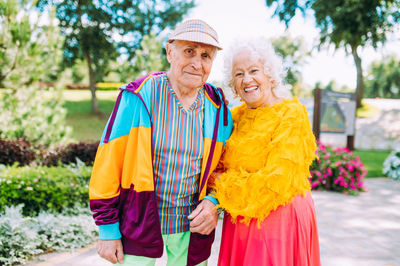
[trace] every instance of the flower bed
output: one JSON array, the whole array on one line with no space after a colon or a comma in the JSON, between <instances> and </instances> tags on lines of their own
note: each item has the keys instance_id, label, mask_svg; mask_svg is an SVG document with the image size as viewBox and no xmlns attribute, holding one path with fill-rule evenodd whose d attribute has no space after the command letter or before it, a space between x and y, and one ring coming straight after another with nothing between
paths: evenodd
<instances>
[{"instance_id":1,"label":"flower bed","mask_svg":"<svg viewBox=\"0 0 400 266\"><path fill-rule=\"evenodd\" d=\"M318 158L315 160L310 168L311 177L310 178L311 188L314 190L331 190L354 195L358 195L359 192L366 191L364 184L364 178L367 172L359 157L354 155L348 148L335 148L318 142L317 154Z\"/></svg>"}]
</instances>

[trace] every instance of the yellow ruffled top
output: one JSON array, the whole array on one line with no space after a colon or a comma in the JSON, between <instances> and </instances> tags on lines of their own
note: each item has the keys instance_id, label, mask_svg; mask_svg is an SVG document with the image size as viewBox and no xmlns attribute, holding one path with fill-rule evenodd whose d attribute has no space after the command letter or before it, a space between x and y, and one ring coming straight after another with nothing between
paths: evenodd
<instances>
[{"instance_id":1,"label":"yellow ruffled top","mask_svg":"<svg viewBox=\"0 0 400 266\"><path fill-rule=\"evenodd\" d=\"M221 207L231 215L234 223L239 215L243 217L240 222L249 223L252 218L258 219L258 224L267 217L272 210L276 210L279 206L289 204L296 195L305 195L310 189L308 178L310 176L309 167L315 157L316 145L314 137L305 107L295 98L291 100L284 100L280 103L255 109L250 109L244 104L233 109L232 114L234 122L234 129L230 138L227 142L222 161L225 171L215 183L215 193Z\"/></svg>"}]
</instances>

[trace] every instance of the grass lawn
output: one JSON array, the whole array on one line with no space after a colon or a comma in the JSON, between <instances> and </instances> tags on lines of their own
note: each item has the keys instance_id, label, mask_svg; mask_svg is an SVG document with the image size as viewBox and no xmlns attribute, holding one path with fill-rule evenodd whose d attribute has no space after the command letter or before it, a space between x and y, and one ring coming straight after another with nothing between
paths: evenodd
<instances>
[{"instance_id":1,"label":"grass lawn","mask_svg":"<svg viewBox=\"0 0 400 266\"><path fill-rule=\"evenodd\" d=\"M112 111L119 91L98 91L97 96L99 108L102 113L101 115L97 115L91 114L91 96L89 91L83 91L67 90L63 93L65 101L65 106L67 110L67 125L72 127L72 137L74 141L93 141L100 140L103 130Z\"/></svg>"},{"instance_id":2,"label":"grass lawn","mask_svg":"<svg viewBox=\"0 0 400 266\"><path fill-rule=\"evenodd\" d=\"M366 177L383 177L382 173L383 163L384 161L390 153L390 151L365 150L355 150L354 153L355 155L360 156L361 161L363 162L365 166L368 171Z\"/></svg>"}]
</instances>

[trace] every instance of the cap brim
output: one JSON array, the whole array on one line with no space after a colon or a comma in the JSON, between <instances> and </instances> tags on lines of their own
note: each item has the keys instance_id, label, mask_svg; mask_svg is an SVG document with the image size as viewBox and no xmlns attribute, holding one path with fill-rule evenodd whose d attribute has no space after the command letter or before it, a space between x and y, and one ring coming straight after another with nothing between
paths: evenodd
<instances>
[{"instance_id":1,"label":"cap brim","mask_svg":"<svg viewBox=\"0 0 400 266\"><path fill-rule=\"evenodd\" d=\"M194 35L183 33L170 38L168 41L171 42L174 40L178 40L195 42L204 44L216 47L218 50L222 50L222 47L217 43L215 39L210 36L206 34L198 34Z\"/></svg>"}]
</instances>

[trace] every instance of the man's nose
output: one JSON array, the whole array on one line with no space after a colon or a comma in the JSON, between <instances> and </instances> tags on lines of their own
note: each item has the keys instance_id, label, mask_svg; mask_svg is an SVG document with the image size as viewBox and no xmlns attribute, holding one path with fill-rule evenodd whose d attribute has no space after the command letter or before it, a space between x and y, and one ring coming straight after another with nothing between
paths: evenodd
<instances>
[{"instance_id":1,"label":"man's nose","mask_svg":"<svg viewBox=\"0 0 400 266\"><path fill-rule=\"evenodd\" d=\"M191 64L193 68L197 70L198 69L201 67L201 58L200 56L196 56L192 58L192 60Z\"/></svg>"}]
</instances>

